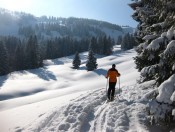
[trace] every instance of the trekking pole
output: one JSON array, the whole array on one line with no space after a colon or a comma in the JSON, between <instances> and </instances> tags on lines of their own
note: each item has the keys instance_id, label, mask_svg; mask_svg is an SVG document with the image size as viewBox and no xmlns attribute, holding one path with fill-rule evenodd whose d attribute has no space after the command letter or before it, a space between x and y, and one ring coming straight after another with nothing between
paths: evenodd
<instances>
[{"instance_id":1,"label":"trekking pole","mask_svg":"<svg viewBox=\"0 0 175 132\"><path fill-rule=\"evenodd\" d=\"M120 76L119 78L119 96L120 94Z\"/></svg>"},{"instance_id":2,"label":"trekking pole","mask_svg":"<svg viewBox=\"0 0 175 132\"><path fill-rule=\"evenodd\" d=\"M108 79L107 77L106 88L106 96L108 96L107 92L108 90L107 89L108 83Z\"/></svg>"}]
</instances>

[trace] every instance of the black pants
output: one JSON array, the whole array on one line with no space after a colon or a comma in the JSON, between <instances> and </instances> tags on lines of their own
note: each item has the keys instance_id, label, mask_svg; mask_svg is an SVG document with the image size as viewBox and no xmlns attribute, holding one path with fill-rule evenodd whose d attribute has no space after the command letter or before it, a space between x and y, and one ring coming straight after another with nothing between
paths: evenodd
<instances>
[{"instance_id":1,"label":"black pants","mask_svg":"<svg viewBox=\"0 0 175 132\"><path fill-rule=\"evenodd\" d=\"M115 90L116 82L109 82L108 94L108 98L110 101L113 97L114 99Z\"/></svg>"}]
</instances>

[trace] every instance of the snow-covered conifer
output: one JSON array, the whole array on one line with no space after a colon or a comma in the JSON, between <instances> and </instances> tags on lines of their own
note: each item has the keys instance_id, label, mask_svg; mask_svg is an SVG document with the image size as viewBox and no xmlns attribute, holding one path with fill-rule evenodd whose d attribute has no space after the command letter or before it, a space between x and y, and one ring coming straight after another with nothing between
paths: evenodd
<instances>
[{"instance_id":1,"label":"snow-covered conifer","mask_svg":"<svg viewBox=\"0 0 175 132\"><path fill-rule=\"evenodd\" d=\"M0 75L4 75L8 73L9 73L10 69L9 71L9 62L8 53L6 48L2 41L0 41Z\"/></svg>"},{"instance_id":2,"label":"snow-covered conifer","mask_svg":"<svg viewBox=\"0 0 175 132\"><path fill-rule=\"evenodd\" d=\"M78 69L81 64L81 60L80 59L79 54L80 53L76 52L73 62L72 61L73 67L74 69Z\"/></svg>"},{"instance_id":3,"label":"snow-covered conifer","mask_svg":"<svg viewBox=\"0 0 175 132\"><path fill-rule=\"evenodd\" d=\"M137 30L136 36L137 40L140 44L136 49L138 54L135 58L136 67L141 73L141 79L144 81L155 79L159 87L159 93L156 100L160 103L167 103L165 109L165 105L158 105L160 110L162 111L162 114L155 110L153 113L157 121L163 117L165 121L167 117L172 109L171 103L168 102L174 101L174 86L170 87L169 85L174 84L174 78L175 70L174 66L175 62L175 41L174 43L175 36L174 13L175 6L174 5L175 0L162 0L150 1L140 0L132 3L130 5L135 11L132 16L139 24ZM175 115L175 110L173 110L171 115Z\"/></svg>"},{"instance_id":4,"label":"snow-covered conifer","mask_svg":"<svg viewBox=\"0 0 175 132\"><path fill-rule=\"evenodd\" d=\"M92 71L96 69L97 69L97 65L98 65L96 61L97 60L94 55L93 51L90 49L88 55L88 59L86 64L87 70L88 71Z\"/></svg>"}]
</instances>

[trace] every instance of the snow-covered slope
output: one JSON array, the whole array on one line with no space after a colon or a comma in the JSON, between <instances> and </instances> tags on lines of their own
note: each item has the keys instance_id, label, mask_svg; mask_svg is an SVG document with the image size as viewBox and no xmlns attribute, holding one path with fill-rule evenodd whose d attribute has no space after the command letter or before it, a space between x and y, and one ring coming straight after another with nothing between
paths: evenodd
<instances>
[{"instance_id":1,"label":"snow-covered slope","mask_svg":"<svg viewBox=\"0 0 175 132\"><path fill-rule=\"evenodd\" d=\"M49 17L49 18L45 16L40 17L36 17L33 15L25 13L15 12L0 8L0 20L1 18L0 25L0 35L6 36L11 35L21 37L28 37L32 34L36 34L38 38L38 39L45 38L61 37L70 36L74 38L80 39L88 37L105 35L110 36L115 40L117 40L117 37L126 34L127 32L132 33L133 33L133 28L127 26L127 30L118 25L103 21L101 21L90 19L76 18L72 17L68 18L54 17Z\"/></svg>"},{"instance_id":2,"label":"snow-covered slope","mask_svg":"<svg viewBox=\"0 0 175 132\"><path fill-rule=\"evenodd\" d=\"M1 132L18 132L22 131L27 132L47 132L51 131L58 132L63 132L67 131L71 132L75 131L80 132L99 132L142 131L150 131L145 127L146 117L146 112L144 112L146 108L146 102L149 95L153 90L150 86L151 82L145 84L139 85L136 84L136 80L139 76L139 74L136 70L134 65L133 58L136 54L134 50L121 51L119 47L115 47L113 55L105 57L106 56L97 56L98 68L97 70L90 72L86 72L85 64L87 56L86 52L81 54L82 64L79 70L71 69L73 56L70 56L58 59L45 61L45 67L38 69L12 73L11 75L0 77L0 124ZM121 74L120 81L120 91L117 89L115 101L106 103L106 84L107 80L104 76L113 63L115 63L118 70ZM119 82L116 87L119 88Z\"/></svg>"}]
</instances>

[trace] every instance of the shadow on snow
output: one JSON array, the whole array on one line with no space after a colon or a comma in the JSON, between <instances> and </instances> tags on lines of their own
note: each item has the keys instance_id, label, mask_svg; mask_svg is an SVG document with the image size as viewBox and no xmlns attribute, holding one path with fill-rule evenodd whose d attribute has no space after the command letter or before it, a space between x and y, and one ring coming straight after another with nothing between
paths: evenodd
<instances>
[{"instance_id":1,"label":"shadow on snow","mask_svg":"<svg viewBox=\"0 0 175 132\"><path fill-rule=\"evenodd\" d=\"M8 75L3 75L5 76L0 76L0 90L2 85L3 87L3 85L6 81L8 79Z\"/></svg>"},{"instance_id":2,"label":"shadow on snow","mask_svg":"<svg viewBox=\"0 0 175 132\"><path fill-rule=\"evenodd\" d=\"M19 97L22 97L35 94L41 92L45 90L46 89L41 88L28 92L20 92L16 94L10 95L12 94L8 94L0 95L0 101L11 99Z\"/></svg>"},{"instance_id":3,"label":"shadow on snow","mask_svg":"<svg viewBox=\"0 0 175 132\"><path fill-rule=\"evenodd\" d=\"M101 75L106 76L107 72L107 70L103 69L99 68L101 69L97 69L93 71L100 76Z\"/></svg>"},{"instance_id":4,"label":"shadow on snow","mask_svg":"<svg viewBox=\"0 0 175 132\"><path fill-rule=\"evenodd\" d=\"M47 81L54 80L56 81L57 80L55 75L52 73L54 72L48 71L46 67L44 67L42 68L36 69L28 70L29 72L36 75L40 78Z\"/></svg>"}]
</instances>

